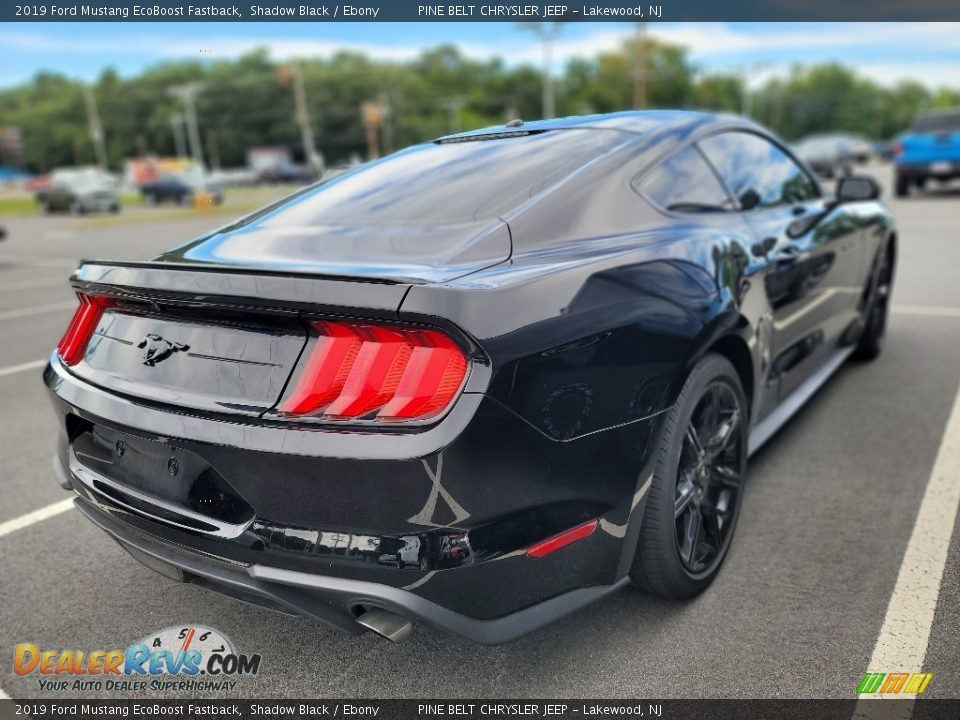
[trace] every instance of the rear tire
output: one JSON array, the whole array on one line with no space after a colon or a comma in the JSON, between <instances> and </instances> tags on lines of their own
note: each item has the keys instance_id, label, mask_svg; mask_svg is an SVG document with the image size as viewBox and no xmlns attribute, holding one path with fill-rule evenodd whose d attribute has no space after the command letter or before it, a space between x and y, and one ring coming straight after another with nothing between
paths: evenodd
<instances>
[{"instance_id":1,"label":"rear tire","mask_svg":"<svg viewBox=\"0 0 960 720\"><path fill-rule=\"evenodd\" d=\"M633 566L630 573L633 583L646 591L670 598L687 598L702 592L716 576L730 546L739 514L747 456L747 405L738 374L730 362L721 355L710 353L699 361L690 373L675 404L667 414L660 432L654 473L649 491Z\"/></svg>"},{"instance_id":2,"label":"rear tire","mask_svg":"<svg viewBox=\"0 0 960 720\"><path fill-rule=\"evenodd\" d=\"M878 271L877 285L874 290L868 306L864 322L864 328L854 354L855 358L866 361L872 360L879 356L882 350L889 310L889 300L892 287L892 280L893 268L889 254L885 252L881 266Z\"/></svg>"},{"instance_id":3,"label":"rear tire","mask_svg":"<svg viewBox=\"0 0 960 720\"><path fill-rule=\"evenodd\" d=\"M905 176L899 175L896 177L895 188L895 193L896 197L901 198L906 197L909 193L909 181Z\"/></svg>"}]
</instances>

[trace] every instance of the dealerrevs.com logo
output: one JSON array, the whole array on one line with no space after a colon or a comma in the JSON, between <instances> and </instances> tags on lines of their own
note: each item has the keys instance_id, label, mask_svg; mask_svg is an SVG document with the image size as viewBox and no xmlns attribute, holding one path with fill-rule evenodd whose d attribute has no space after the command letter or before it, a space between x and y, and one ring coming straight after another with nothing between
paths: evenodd
<instances>
[{"instance_id":1,"label":"dealerrevs.com logo","mask_svg":"<svg viewBox=\"0 0 960 720\"><path fill-rule=\"evenodd\" d=\"M241 676L258 674L262 655L238 653L229 638L215 629L198 625L170 627L149 635L123 649L101 650L57 649L43 649L32 643L18 643L14 651L14 672L20 676L37 675L39 689L45 691L108 691L126 693L187 691L232 691Z\"/></svg>"}]
</instances>

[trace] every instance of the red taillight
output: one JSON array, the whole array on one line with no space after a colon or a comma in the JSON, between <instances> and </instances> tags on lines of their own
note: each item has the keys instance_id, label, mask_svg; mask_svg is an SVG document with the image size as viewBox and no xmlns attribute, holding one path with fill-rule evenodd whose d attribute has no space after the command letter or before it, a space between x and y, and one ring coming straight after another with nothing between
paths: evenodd
<instances>
[{"instance_id":1,"label":"red taillight","mask_svg":"<svg viewBox=\"0 0 960 720\"><path fill-rule=\"evenodd\" d=\"M598 520L594 519L563 532L534 545L530 547L526 550L526 555L532 558L540 558L572 543L585 538L593 534L599 524Z\"/></svg>"},{"instance_id":2,"label":"red taillight","mask_svg":"<svg viewBox=\"0 0 960 720\"><path fill-rule=\"evenodd\" d=\"M80 303L65 333L59 343L57 348L59 356L64 363L71 366L76 364L82 359L87 345L103 314L104 310L115 305L115 301L110 298L99 296L89 296L78 292Z\"/></svg>"},{"instance_id":3,"label":"red taillight","mask_svg":"<svg viewBox=\"0 0 960 720\"><path fill-rule=\"evenodd\" d=\"M347 420L373 415L379 420L394 421L430 418L447 408L459 390L466 373L467 359L454 342L444 334L436 330L326 321L312 323L317 336L293 390L277 409L281 414L295 416L320 416L329 420Z\"/></svg>"},{"instance_id":4,"label":"red taillight","mask_svg":"<svg viewBox=\"0 0 960 720\"><path fill-rule=\"evenodd\" d=\"M893 143L892 152L895 157L901 155L904 151L904 147L903 142L897 141Z\"/></svg>"}]
</instances>

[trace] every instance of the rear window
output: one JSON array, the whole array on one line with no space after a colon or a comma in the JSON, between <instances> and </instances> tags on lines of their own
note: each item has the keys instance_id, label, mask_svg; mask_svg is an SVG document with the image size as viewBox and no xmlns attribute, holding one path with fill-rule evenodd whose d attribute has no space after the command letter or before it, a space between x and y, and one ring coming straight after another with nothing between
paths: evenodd
<instances>
[{"instance_id":1,"label":"rear window","mask_svg":"<svg viewBox=\"0 0 960 720\"><path fill-rule=\"evenodd\" d=\"M960 131L960 110L925 115L920 115L914 121L912 128L914 132L931 133L954 132Z\"/></svg>"},{"instance_id":2,"label":"rear window","mask_svg":"<svg viewBox=\"0 0 960 720\"><path fill-rule=\"evenodd\" d=\"M257 220L261 226L278 228L317 225L373 225L396 226L430 224L450 224L497 217L603 154L630 140L631 135L611 130L570 129L550 131L518 137L437 144L433 143L416 146L327 181L247 220Z\"/></svg>"},{"instance_id":3,"label":"rear window","mask_svg":"<svg viewBox=\"0 0 960 720\"><path fill-rule=\"evenodd\" d=\"M703 212L733 210L732 200L698 150L691 146L670 157L646 176L641 182L639 188L645 195L661 207L671 212Z\"/></svg>"}]
</instances>

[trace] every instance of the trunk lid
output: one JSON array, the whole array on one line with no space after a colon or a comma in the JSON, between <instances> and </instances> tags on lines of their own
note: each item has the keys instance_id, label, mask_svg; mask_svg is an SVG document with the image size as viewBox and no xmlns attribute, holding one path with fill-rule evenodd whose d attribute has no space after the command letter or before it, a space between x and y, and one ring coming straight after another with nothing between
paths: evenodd
<instances>
[{"instance_id":1,"label":"trunk lid","mask_svg":"<svg viewBox=\"0 0 960 720\"><path fill-rule=\"evenodd\" d=\"M307 330L299 315L303 311L394 318L409 285L385 282L351 282L340 279L233 271L216 268L173 268L160 263L84 263L72 279L77 290L90 295L108 295L116 300L99 318L82 359L69 369L77 376L109 391L137 399L201 411L258 417L277 403L307 341Z\"/></svg>"},{"instance_id":2,"label":"trunk lid","mask_svg":"<svg viewBox=\"0 0 960 720\"><path fill-rule=\"evenodd\" d=\"M292 222L275 223L265 219L232 226L190 242L161 255L156 260L169 263L236 268L255 268L267 273L290 271L321 276L414 283L442 283L505 261L511 256L511 240L506 224L498 219L431 226L325 226Z\"/></svg>"},{"instance_id":3,"label":"trunk lid","mask_svg":"<svg viewBox=\"0 0 960 720\"><path fill-rule=\"evenodd\" d=\"M145 304L122 303L104 313L87 348L84 359L72 369L77 375L107 389L121 394L187 408L259 416L276 402L305 342L306 332L294 324L250 319L233 324L204 312L193 317L180 314L167 307L157 311Z\"/></svg>"}]
</instances>

